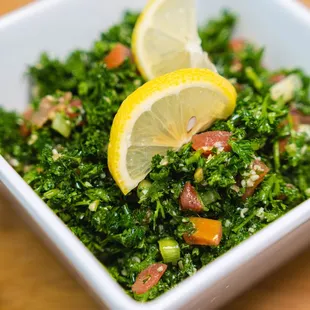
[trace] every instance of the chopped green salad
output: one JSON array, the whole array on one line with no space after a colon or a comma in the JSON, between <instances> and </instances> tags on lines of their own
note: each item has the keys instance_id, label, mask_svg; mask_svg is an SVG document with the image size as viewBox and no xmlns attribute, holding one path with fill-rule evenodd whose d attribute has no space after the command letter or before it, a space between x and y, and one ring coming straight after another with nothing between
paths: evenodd
<instances>
[{"instance_id":1,"label":"chopped green salad","mask_svg":"<svg viewBox=\"0 0 310 310\"><path fill-rule=\"evenodd\" d=\"M110 175L107 165L107 147L110 129L114 116L123 100L145 82L130 57L131 36L138 14L126 13L122 22L112 27L95 42L90 50L76 50L64 62L42 53L40 61L28 70L33 83L31 106L21 115L0 109L0 153L108 270L129 295L140 301L152 300L255 233L293 208L310 196L310 154L310 121L309 78L300 69L271 71L262 64L264 50L245 40L231 38L237 18L231 12L223 12L217 19L211 20L199 30L203 49L208 52L219 73L230 80L238 92L236 109L228 119L216 121L208 131L197 135L177 152L169 151L166 156L153 156L151 173L139 185L137 189L124 196ZM123 48L129 57L115 64L106 62L115 48ZM204 232L203 220L208 221L210 229Z\"/></svg>"}]
</instances>

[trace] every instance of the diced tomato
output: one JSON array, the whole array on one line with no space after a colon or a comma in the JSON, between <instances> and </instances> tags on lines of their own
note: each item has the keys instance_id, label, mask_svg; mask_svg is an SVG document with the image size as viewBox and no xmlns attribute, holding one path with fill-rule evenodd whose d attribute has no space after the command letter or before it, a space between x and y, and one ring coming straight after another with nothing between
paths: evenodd
<instances>
[{"instance_id":1,"label":"diced tomato","mask_svg":"<svg viewBox=\"0 0 310 310\"><path fill-rule=\"evenodd\" d=\"M253 181L253 186L247 187L245 192L242 198L244 200L249 197L253 195L254 192L257 187L263 180L266 175L269 171L270 169L261 161L256 159L252 162L250 167L251 171L255 170L257 177L258 175L258 179ZM250 177L251 178L253 175L250 176Z\"/></svg>"},{"instance_id":2,"label":"diced tomato","mask_svg":"<svg viewBox=\"0 0 310 310\"><path fill-rule=\"evenodd\" d=\"M22 137L26 137L30 135L31 131L29 121L30 121L32 116L34 112L32 107L29 107L23 114L23 122L20 126L19 131Z\"/></svg>"},{"instance_id":3,"label":"diced tomato","mask_svg":"<svg viewBox=\"0 0 310 310\"><path fill-rule=\"evenodd\" d=\"M288 138L282 138L284 139L280 139L279 142L279 152L282 153L285 151L286 146L288 142Z\"/></svg>"},{"instance_id":4,"label":"diced tomato","mask_svg":"<svg viewBox=\"0 0 310 310\"><path fill-rule=\"evenodd\" d=\"M23 114L23 118L28 121L31 120L32 114L33 116L34 111L32 107L29 107Z\"/></svg>"},{"instance_id":5,"label":"diced tomato","mask_svg":"<svg viewBox=\"0 0 310 310\"><path fill-rule=\"evenodd\" d=\"M244 85L239 83L235 83L234 86L237 91L238 92L242 91L244 89Z\"/></svg>"},{"instance_id":6,"label":"diced tomato","mask_svg":"<svg viewBox=\"0 0 310 310\"><path fill-rule=\"evenodd\" d=\"M286 76L283 74L276 74L272 76L271 76L269 80L271 83L277 83L284 79Z\"/></svg>"},{"instance_id":7,"label":"diced tomato","mask_svg":"<svg viewBox=\"0 0 310 310\"><path fill-rule=\"evenodd\" d=\"M65 106L65 104L56 104L51 100L50 100L48 96L43 98L41 102L37 111L35 111L31 108L27 110L24 114L24 118L29 121L30 121L30 123L40 128L50 119L51 119L54 114L57 111L63 110Z\"/></svg>"},{"instance_id":8,"label":"diced tomato","mask_svg":"<svg viewBox=\"0 0 310 310\"><path fill-rule=\"evenodd\" d=\"M26 122L23 122L23 124L21 124L19 129L20 133L20 134L22 137L26 137L29 136L31 131L29 127Z\"/></svg>"},{"instance_id":9,"label":"diced tomato","mask_svg":"<svg viewBox=\"0 0 310 310\"><path fill-rule=\"evenodd\" d=\"M195 245L216 246L220 243L222 236L222 225L220 221L205 218L195 217L191 217L190 220L193 224L196 230L193 234L189 235L185 233L183 236L184 239L187 244Z\"/></svg>"},{"instance_id":10,"label":"diced tomato","mask_svg":"<svg viewBox=\"0 0 310 310\"><path fill-rule=\"evenodd\" d=\"M300 114L296 114L291 112L290 113L292 120L292 125L293 129L297 131L301 122L301 116Z\"/></svg>"},{"instance_id":11,"label":"diced tomato","mask_svg":"<svg viewBox=\"0 0 310 310\"><path fill-rule=\"evenodd\" d=\"M82 108L82 101L79 99L75 99L71 101L69 105L69 106L78 108Z\"/></svg>"},{"instance_id":12,"label":"diced tomato","mask_svg":"<svg viewBox=\"0 0 310 310\"><path fill-rule=\"evenodd\" d=\"M41 173L45 170L41 167L37 167L36 170L38 173Z\"/></svg>"},{"instance_id":13,"label":"diced tomato","mask_svg":"<svg viewBox=\"0 0 310 310\"><path fill-rule=\"evenodd\" d=\"M295 119L297 121L298 125L301 124L310 124L310 115L306 115L304 114L296 108L292 108L290 111L291 116L292 114L293 120ZM297 129L294 128L296 131L298 128Z\"/></svg>"},{"instance_id":14,"label":"diced tomato","mask_svg":"<svg viewBox=\"0 0 310 310\"><path fill-rule=\"evenodd\" d=\"M65 102L69 102L71 101L73 96L71 92L65 92L63 96L60 98L59 97L59 101L60 103Z\"/></svg>"},{"instance_id":15,"label":"diced tomato","mask_svg":"<svg viewBox=\"0 0 310 310\"><path fill-rule=\"evenodd\" d=\"M231 146L228 143L229 140L232 134L230 132L224 131L210 131L195 135L192 138L192 145L193 149L198 150L203 150L204 155L208 155L212 153L212 149L216 147L219 151L223 151L227 152L231 150Z\"/></svg>"},{"instance_id":16,"label":"diced tomato","mask_svg":"<svg viewBox=\"0 0 310 310\"><path fill-rule=\"evenodd\" d=\"M31 107L26 110L23 115L24 120L29 122L30 124L34 125L38 128L40 128L49 120L53 119L56 113L61 111L65 111L68 107L67 102L72 97L72 93L65 93L64 96L57 99L49 98L51 96L45 96L41 101L38 110L34 111ZM77 107L81 106L80 100L74 100L68 105L73 107ZM26 134L25 126L22 125L20 130L24 134Z\"/></svg>"},{"instance_id":17,"label":"diced tomato","mask_svg":"<svg viewBox=\"0 0 310 310\"><path fill-rule=\"evenodd\" d=\"M24 121L20 127L20 132L23 137L25 137L29 135L31 131L31 125L35 125L37 128L41 128L48 120L53 120L57 112L64 111L70 118L74 118L81 114L80 113L82 109L82 102L78 99L72 100L72 92L66 92L62 97L58 98L54 98L50 96L45 96L41 101L38 110L34 110L31 106L23 113L23 117Z\"/></svg>"},{"instance_id":18,"label":"diced tomato","mask_svg":"<svg viewBox=\"0 0 310 310\"><path fill-rule=\"evenodd\" d=\"M310 124L310 115L306 115L301 113L299 116L299 120L301 124Z\"/></svg>"},{"instance_id":19,"label":"diced tomato","mask_svg":"<svg viewBox=\"0 0 310 310\"><path fill-rule=\"evenodd\" d=\"M229 46L232 51L235 52L239 52L243 50L245 46L245 40L240 38L234 38L236 39L232 39L229 43Z\"/></svg>"},{"instance_id":20,"label":"diced tomato","mask_svg":"<svg viewBox=\"0 0 310 310\"><path fill-rule=\"evenodd\" d=\"M235 58L234 58L230 67L230 70L233 72L240 72L242 70L243 66L240 60L241 59Z\"/></svg>"},{"instance_id":21,"label":"diced tomato","mask_svg":"<svg viewBox=\"0 0 310 310\"><path fill-rule=\"evenodd\" d=\"M297 113L293 112L289 112L290 117L291 115L292 122L292 126L295 131L297 131L300 124L300 117ZM289 123L288 120L289 119L284 119L279 125L280 128L287 125Z\"/></svg>"},{"instance_id":22,"label":"diced tomato","mask_svg":"<svg viewBox=\"0 0 310 310\"><path fill-rule=\"evenodd\" d=\"M145 293L159 282L160 279L165 272L167 268L167 265L162 263L154 263L141 272L137 277L135 282L132 287L132 291L137 294L143 294Z\"/></svg>"},{"instance_id":23,"label":"diced tomato","mask_svg":"<svg viewBox=\"0 0 310 310\"><path fill-rule=\"evenodd\" d=\"M201 212L203 209L203 205L195 189L190 183L191 182L186 182L186 183L180 196L180 203L182 211L186 211L188 210L196 212Z\"/></svg>"},{"instance_id":24,"label":"diced tomato","mask_svg":"<svg viewBox=\"0 0 310 310\"><path fill-rule=\"evenodd\" d=\"M19 130L22 137L26 137L30 135L31 131L29 122L31 119L33 112L33 111L32 107L29 107L23 114L23 121L21 125L20 126Z\"/></svg>"},{"instance_id":25,"label":"diced tomato","mask_svg":"<svg viewBox=\"0 0 310 310\"><path fill-rule=\"evenodd\" d=\"M43 126L47 121L49 117L49 113L53 110L54 106L54 104L53 103L46 100L47 101L42 101L39 107L39 110L34 112L31 117L31 123L35 125L39 128Z\"/></svg>"},{"instance_id":26,"label":"diced tomato","mask_svg":"<svg viewBox=\"0 0 310 310\"><path fill-rule=\"evenodd\" d=\"M78 99L75 99L71 101L66 109L66 115L70 118L74 118L78 117L81 113L82 107L82 101Z\"/></svg>"},{"instance_id":27,"label":"diced tomato","mask_svg":"<svg viewBox=\"0 0 310 310\"><path fill-rule=\"evenodd\" d=\"M131 50L127 47L122 44L119 43L115 45L115 46L110 52L104 59L105 64L106 64L108 69L111 69L119 67L127 58L131 58Z\"/></svg>"}]
</instances>

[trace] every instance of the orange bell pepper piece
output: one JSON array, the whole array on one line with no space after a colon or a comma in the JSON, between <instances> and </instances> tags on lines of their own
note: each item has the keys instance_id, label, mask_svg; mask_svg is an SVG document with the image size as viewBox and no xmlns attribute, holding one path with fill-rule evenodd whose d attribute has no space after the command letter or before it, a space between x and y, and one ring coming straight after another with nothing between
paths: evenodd
<instances>
[{"instance_id":1,"label":"orange bell pepper piece","mask_svg":"<svg viewBox=\"0 0 310 310\"><path fill-rule=\"evenodd\" d=\"M222 225L220 221L216 220L209 219L197 217L191 217L190 220L193 224L196 230L193 234L189 235L190 234L184 234L183 237L187 244L196 245L207 245L216 246L220 243L222 236Z\"/></svg>"}]
</instances>

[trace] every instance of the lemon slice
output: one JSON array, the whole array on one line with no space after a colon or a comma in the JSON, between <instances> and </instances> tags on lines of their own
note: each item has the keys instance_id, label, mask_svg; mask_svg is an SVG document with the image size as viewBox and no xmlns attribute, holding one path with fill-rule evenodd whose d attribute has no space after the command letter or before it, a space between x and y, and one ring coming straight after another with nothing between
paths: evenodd
<instances>
[{"instance_id":1,"label":"lemon slice","mask_svg":"<svg viewBox=\"0 0 310 310\"><path fill-rule=\"evenodd\" d=\"M184 68L207 68L213 71L217 71L215 67L208 58L208 54L202 50L201 43L198 33L195 4L195 0L150 0L148 4L141 14L135 26L132 39L132 49L135 60L139 70L144 77L149 80L169 72Z\"/></svg>"},{"instance_id":2,"label":"lemon slice","mask_svg":"<svg viewBox=\"0 0 310 310\"><path fill-rule=\"evenodd\" d=\"M146 83L134 92L123 102L114 119L111 130L108 152L108 166L114 179L124 194L130 192L150 171L152 157L157 154L165 155L168 150L177 150L184 144L190 141L193 135L208 128L215 120L227 118L234 111L236 100L236 91L229 81L217 74L207 69L189 69L180 70L161 76Z\"/></svg>"}]
</instances>

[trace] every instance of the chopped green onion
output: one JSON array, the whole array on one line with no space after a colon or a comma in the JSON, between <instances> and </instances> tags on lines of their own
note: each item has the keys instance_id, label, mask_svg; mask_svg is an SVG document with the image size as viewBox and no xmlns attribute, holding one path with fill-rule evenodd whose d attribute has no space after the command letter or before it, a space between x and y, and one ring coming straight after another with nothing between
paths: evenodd
<instances>
[{"instance_id":1,"label":"chopped green onion","mask_svg":"<svg viewBox=\"0 0 310 310\"><path fill-rule=\"evenodd\" d=\"M53 189L51 190L50 190L46 192L43 194L43 198L50 199L59 193L61 191L58 189Z\"/></svg>"},{"instance_id":2,"label":"chopped green onion","mask_svg":"<svg viewBox=\"0 0 310 310\"><path fill-rule=\"evenodd\" d=\"M139 199L140 199L147 194L148 191L152 184L151 182L147 180L144 180L140 182L137 189L137 194Z\"/></svg>"},{"instance_id":3,"label":"chopped green onion","mask_svg":"<svg viewBox=\"0 0 310 310\"><path fill-rule=\"evenodd\" d=\"M273 148L274 162L276 172L279 172L280 166L280 154L279 145L279 141L276 141L274 144Z\"/></svg>"},{"instance_id":4,"label":"chopped green onion","mask_svg":"<svg viewBox=\"0 0 310 310\"><path fill-rule=\"evenodd\" d=\"M203 150L197 150L192 156L185 160L186 165L189 165L195 163L201 158L201 154L203 153Z\"/></svg>"},{"instance_id":5,"label":"chopped green onion","mask_svg":"<svg viewBox=\"0 0 310 310\"><path fill-rule=\"evenodd\" d=\"M176 264L180 258L180 248L177 241L171 238L165 238L158 241L159 245L160 252L163 258L165 264L166 263L171 263Z\"/></svg>"},{"instance_id":6,"label":"chopped green onion","mask_svg":"<svg viewBox=\"0 0 310 310\"><path fill-rule=\"evenodd\" d=\"M258 90L259 90L263 87L263 83L262 82L259 78L255 71L254 71L252 67L246 67L245 69L245 73L247 77L252 83L254 87Z\"/></svg>"},{"instance_id":7,"label":"chopped green onion","mask_svg":"<svg viewBox=\"0 0 310 310\"><path fill-rule=\"evenodd\" d=\"M98 207L100 202L99 200L94 200L96 201L91 202L89 205L88 209L93 212L94 212L96 211Z\"/></svg>"},{"instance_id":8,"label":"chopped green onion","mask_svg":"<svg viewBox=\"0 0 310 310\"><path fill-rule=\"evenodd\" d=\"M194 174L194 179L196 183L198 183L202 182L204 178L203 169L201 168L197 168Z\"/></svg>"},{"instance_id":9,"label":"chopped green onion","mask_svg":"<svg viewBox=\"0 0 310 310\"><path fill-rule=\"evenodd\" d=\"M209 205L215 202L219 199L220 199L220 196L217 191L211 189L205 192L200 193L200 197L202 201L205 206Z\"/></svg>"},{"instance_id":10,"label":"chopped green onion","mask_svg":"<svg viewBox=\"0 0 310 310\"><path fill-rule=\"evenodd\" d=\"M57 113L52 123L52 128L66 138L67 138L70 136L71 130L70 122L60 113Z\"/></svg>"}]
</instances>

